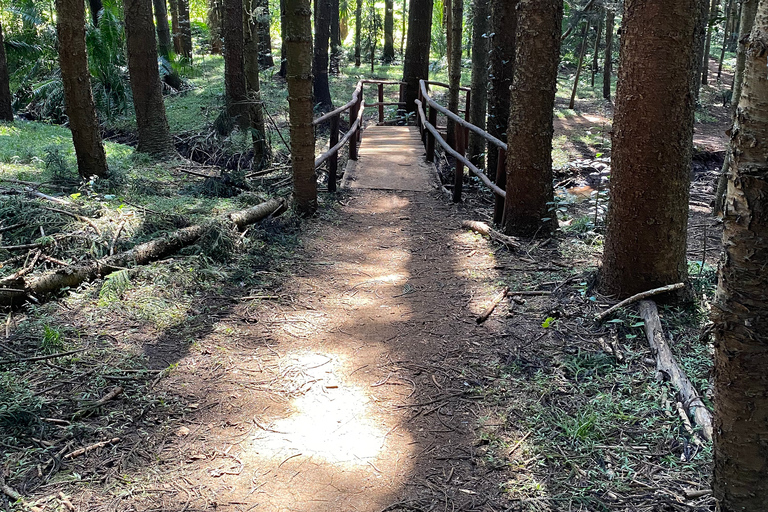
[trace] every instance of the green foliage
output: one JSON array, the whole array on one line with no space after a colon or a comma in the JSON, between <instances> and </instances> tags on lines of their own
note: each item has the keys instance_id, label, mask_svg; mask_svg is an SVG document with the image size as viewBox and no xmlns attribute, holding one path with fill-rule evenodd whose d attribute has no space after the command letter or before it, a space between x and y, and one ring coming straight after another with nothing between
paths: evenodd
<instances>
[{"instance_id":1,"label":"green foliage","mask_svg":"<svg viewBox=\"0 0 768 512\"><path fill-rule=\"evenodd\" d=\"M106 306L115 301L119 300L131 284L130 270L126 269L113 272L106 276L99 293L99 306Z\"/></svg>"},{"instance_id":2,"label":"green foliage","mask_svg":"<svg viewBox=\"0 0 768 512\"><path fill-rule=\"evenodd\" d=\"M103 5L98 27L89 26L86 35L86 41L90 71L92 78L92 86L94 98L98 111L104 116L110 120L115 113L125 113L128 107L130 91L126 70L127 62L125 51L125 34L118 5L114 0L106 0Z\"/></svg>"},{"instance_id":3,"label":"green foliage","mask_svg":"<svg viewBox=\"0 0 768 512\"><path fill-rule=\"evenodd\" d=\"M0 372L0 431L4 436L22 436L29 433L32 428L38 423L39 414L43 407L42 399L34 396L30 389L29 383L11 371Z\"/></svg>"},{"instance_id":4,"label":"green foliage","mask_svg":"<svg viewBox=\"0 0 768 512\"><path fill-rule=\"evenodd\" d=\"M48 354L56 353L64 349L64 344L62 334L58 328L48 325L44 325L43 330L43 335L40 344L41 349Z\"/></svg>"}]
</instances>

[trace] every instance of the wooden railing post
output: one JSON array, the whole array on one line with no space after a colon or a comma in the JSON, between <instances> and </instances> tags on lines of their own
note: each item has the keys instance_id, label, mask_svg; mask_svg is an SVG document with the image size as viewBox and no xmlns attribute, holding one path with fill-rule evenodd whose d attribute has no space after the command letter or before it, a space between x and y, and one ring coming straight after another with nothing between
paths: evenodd
<instances>
[{"instance_id":1,"label":"wooden railing post","mask_svg":"<svg viewBox=\"0 0 768 512\"><path fill-rule=\"evenodd\" d=\"M364 105L363 95L364 87L361 87L360 95L359 95L357 107L357 115L359 115L360 109L364 108L363 103ZM359 144L362 140L362 122L363 124L362 117L360 119L360 123L357 130L357 138Z\"/></svg>"},{"instance_id":2,"label":"wooden railing post","mask_svg":"<svg viewBox=\"0 0 768 512\"><path fill-rule=\"evenodd\" d=\"M459 158L455 158L455 165L454 181L453 194L453 202L457 203L461 202L462 198L464 167L463 161ZM455 131L456 151L461 155L462 159L465 155L468 130L457 124L454 125Z\"/></svg>"},{"instance_id":3,"label":"wooden railing post","mask_svg":"<svg viewBox=\"0 0 768 512\"><path fill-rule=\"evenodd\" d=\"M506 151L502 148L498 148L498 154L495 184L501 188L506 190ZM505 198L495 195L494 214L493 218L496 225L502 223L505 202Z\"/></svg>"},{"instance_id":4,"label":"wooden railing post","mask_svg":"<svg viewBox=\"0 0 768 512\"><path fill-rule=\"evenodd\" d=\"M330 155L329 165L328 192L336 192L336 184L338 164L338 151ZM339 142L339 115L332 117L330 123L330 136L329 147L332 148Z\"/></svg>"},{"instance_id":5,"label":"wooden railing post","mask_svg":"<svg viewBox=\"0 0 768 512\"><path fill-rule=\"evenodd\" d=\"M378 87L378 100L379 106L378 104L379 123L382 123L384 120L384 104L383 106L384 98L384 84L379 82Z\"/></svg>"},{"instance_id":6,"label":"wooden railing post","mask_svg":"<svg viewBox=\"0 0 768 512\"><path fill-rule=\"evenodd\" d=\"M426 153L426 162L434 162L435 146L435 136L431 132L427 134ZM430 106L429 111L429 117L428 121L432 126L436 128L437 118L437 110L433 107Z\"/></svg>"},{"instance_id":7,"label":"wooden railing post","mask_svg":"<svg viewBox=\"0 0 768 512\"><path fill-rule=\"evenodd\" d=\"M357 135L355 132L349 139L349 159L354 160L358 160L357 141ZM358 114L358 103L356 103L351 106L350 110L349 125L349 129L351 130L357 118Z\"/></svg>"}]
</instances>

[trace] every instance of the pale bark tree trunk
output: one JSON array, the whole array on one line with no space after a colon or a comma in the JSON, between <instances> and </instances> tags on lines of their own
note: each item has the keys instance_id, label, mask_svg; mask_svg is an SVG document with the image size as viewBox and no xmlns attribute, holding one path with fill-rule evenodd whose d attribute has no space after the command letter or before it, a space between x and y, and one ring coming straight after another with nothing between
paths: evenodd
<instances>
[{"instance_id":1,"label":"pale bark tree trunk","mask_svg":"<svg viewBox=\"0 0 768 512\"><path fill-rule=\"evenodd\" d=\"M93 25L97 27L99 23L99 19L100 13L103 7L102 0L88 0L91 17Z\"/></svg>"},{"instance_id":2,"label":"pale bark tree trunk","mask_svg":"<svg viewBox=\"0 0 768 512\"><path fill-rule=\"evenodd\" d=\"M291 141L291 155L294 189L294 205L299 215L311 215L317 210L317 183L314 165L315 138L313 129L312 68L313 55L312 46L311 13L309 0L285 0L286 8L284 42L286 49L288 95Z\"/></svg>"},{"instance_id":3,"label":"pale bark tree trunk","mask_svg":"<svg viewBox=\"0 0 768 512\"><path fill-rule=\"evenodd\" d=\"M429 79L429 56L431 41L431 32L433 4L433 0L410 0L407 42L403 72L403 81L407 84L402 88L403 96L401 100L406 103L406 112L416 112L416 106L414 102L418 97L419 79Z\"/></svg>"},{"instance_id":4,"label":"pale bark tree trunk","mask_svg":"<svg viewBox=\"0 0 768 512\"><path fill-rule=\"evenodd\" d=\"M244 59L243 7L242 0L224 0L224 18L223 22L224 40L225 86L225 95L228 114L241 129L245 129L250 125Z\"/></svg>"},{"instance_id":5,"label":"pale bark tree trunk","mask_svg":"<svg viewBox=\"0 0 768 512\"><path fill-rule=\"evenodd\" d=\"M260 42L259 37L260 33L257 18L259 14L259 8L256 0L245 0L245 14L243 18L244 46L244 68L247 90L247 100L251 124L254 155L252 168L257 169L262 167L267 155L267 147L264 118L260 93L260 79L259 75L260 65Z\"/></svg>"},{"instance_id":6,"label":"pale bark tree trunk","mask_svg":"<svg viewBox=\"0 0 768 512\"><path fill-rule=\"evenodd\" d=\"M611 81L613 70L613 65L612 63L613 55L612 49L613 43L614 21L615 15L611 9L606 9L605 52L603 70L603 95L604 99L609 100L611 99Z\"/></svg>"},{"instance_id":7,"label":"pale bark tree trunk","mask_svg":"<svg viewBox=\"0 0 768 512\"><path fill-rule=\"evenodd\" d=\"M687 279L686 238L694 111L693 77L698 75L700 60L695 48L699 32L700 0L681 0L673 3L654 0L626 0L622 28L619 79L614 120L611 189L602 272L602 290L609 295L622 297ZM673 40L679 44L669 44Z\"/></svg>"},{"instance_id":8,"label":"pale bark tree trunk","mask_svg":"<svg viewBox=\"0 0 768 512\"><path fill-rule=\"evenodd\" d=\"M59 59L64 92L66 112L73 138L79 174L84 178L94 176L105 177L108 171L104 148L101 140L94 102L91 90L85 38L85 8L83 0L56 0L57 24L57 34L60 48Z\"/></svg>"},{"instance_id":9,"label":"pale bark tree trunk","mask_svg":"<svg viewBox=\"0 0 768 512\"><path fill-rule=\"evenodd\" d=\"M760 0L754 25L746 47L746 62L738 116L731 140L734 157L729 173L723 235L724 253L712 315L715 326L715 403L713 488L720 512L753 511L764 510L768 493L768 453L765 446L768 433L768 319L768 273L765 269L768 263L768 167L765 156L768 152L768 83L765 50L768 45L768 1Z\"/></svg>"},{"instance_id":10,"label":"pale bark tree trunk","mask_svg":"<svg viewBox=\"0 0 768 512\"><path fill-rule=\"evenodd\" d=\"M485 130L486 125L489 56L488 22L489 8L487 0L474 0L473 13L473 38L472 83L471 88L472 92L470 118L471 123ZM484 158L486 150L486 140L472 132L469 137L468 152L470 161L480 168L484 168Z\"/></svg>"},{"instance_id":11,"label":"pale bark tree trunk","mask_svg":"<svg viewBox=\"0 0 768 512\"><path fill-rule=\"evenodd\" d=\"M9 82L9 75L3 35L2 25L0 23L0 120L5 121L12 122L13 120L12 97Z\"/></svg>"},{"instance_id":12,"label":"pale bark tree trunk","mask_svg":"<svg viewBox=\"0 0 768 512\"><path fill-rule=\"evenodd\" d=\"M459 99L461 76L462 39L463 21L463 0L451 0L451 21L449 29L452 36L450 40L452 45L449 48L449 84L448 109L455 114L459 115ZM448 144L455 149L456 143L455 124L453 120L449 119L447 124Z\"/></svg>"},{"instance_id":13,"label":"pale bark tree trunk","mask_svg":"<svg viewBox=\"0 0 768 512\"><path fill-rule=\"evenodd\" d=\"M315 27L313 65L312 71L314 78L313 89L315 101L318 107L322 111L327 111L333 108L330 92L328 79L329 57L330 25L331 0L315 0Z\"/></svg>"},{"instance_id":14,"label":"pale bark tree trunk","mask_svg":"<svg viewBox=\"0 0 768 512\"><path fill-rule=\"evenodd\" d=\"M488 101L488 133L501 140L506 140L507 129L510 107L510 92L514 71L516 39L517 14L516 9L519 0L493 0L491 7L490 30L490 67ZM496 184L503 188L506 184L506 174L503 170L497 174L498 160L498 152L494 149L488 153L488 168L491 175L497 175ZM503 208L503 199L497 197L497 211L501 212ZM502 218L496 218L494 222L500 222Z\"/></svg>"},{"instance_id":15,"label":"pale bark tree trunk","mask_svg":"<svg viewBox=\"0 0 768 512\"><path fill-rule=\"evenodd\" d=\"M702 85L707 85L709 73L709 66L711 43L711 39L714 26L718 13L718 4L719 0L712 0L709 10L709 14L708 25L706 35L705 46L702 65L702 72L701 81Z\"/></svg>"},{"instance_id":16,"label":"pale bark tree trunk","mask_svg":"<svg viewBox=\"0 0 768 512\"><path fill-rule=\"evenodd\" d=\"M190 63L192 60L192 56L193 48L192 44L191 25L189 7L189 0L176 0L178 8L178 19L180 34L180 55Z\"/></svg>"},{"instance_id":17,"label":"pale bark tree trunk","mask_svg":"<svg viewBox=\"0 0 768 512\"><path fill-rule=\"evenodd\" d=\"M385 0L384 34L384 44L382 58L383 62L387 64L391 63L394 59L395 52L394 47L394 0Z\"/></svg>"},{"instance_id":18,"label":"pale bark tree trunk","mask_svg":"<svg viewBox=\"0 0 768 512\"><path fill-rule=\"evenodd\" d=\"M274 60L272 54L270 27L270 13L269 0L257 0L256 5L258 10L256 19L258 35L258 61L261 69L267 69L274 66Z\"/></svg>"},{"instance_id":19,"label":"pale bark tree trunk","mask_svg":"<svg viewBox=\"0 0 768 512\"><path fill-rule=\"evenodd\" d=\"M330 74L337 75L340 73L341 49L341 31L339 7L339 0L331 0L331 12L330 46L331 48L329 70Z\"/></svg>"},{"instance_id":20,"label":"pale bark tree trunk","mask_svg":"<svg viewBox=\"0 0 768 512\"><path fill-rule=\"evenodd\" d=\"M126 40L131 89L133 97L139 138L137 151L149 154L159 158L169 157L176 154L170 134L162 94L157 62L157 48L155 38L155 29L152 19L152 8L150 0L124 0Z\"/></svg>"},{"instance_id":21,"label":"pale bark tree trunk","mask_svg":"<svg viewBox=\"0 0 768 512\"><path fill-rule=\"evenodd\" d=\"M506 188L507 193L502 224L506 234L532 234L538 231L551 232L558 226L555 214L549 211L554 197L552 182L552 159L553 113L560 45L563 10L563 0L520 0L517 9L518 16L516 40L518 44L515 57L514 76L510 99L511 105L507 143L512 150L508 152L506 170L507 179ZM514 148L524 148L521 152Z\"/></svg>"},{"instance_id":22,"label":"pale bark tree trunk","mask_svg":"<svg viewBox=\"0 0 768 512\"><path fill-rule=\"evenodd\" d=\"M362 16L362 0L357 0L356 4L355 19L355 46L354 50L355 54L355 66L360 68L361 64L361 38Z\"/></svg>"},{"instance_id":23,"label":"pale bark tree trunk","mask_svg":"<svg viewBox=\"0 0 768 512\"><path fill-rule=\"evenodd\" d=\"M223 17L222 10L222 0L208 0L208 23L210 32L211 46L210 52L215 55L222 54L223 46L222 29L221 31Z\"/></svg>"},{"instance_id":24,"label":"pale bark tree trunk","mask_svg":"<svg viewBox=\"0 0 768 512\"><path fill-rule=\"evenodd\" d=\"M158 53L166 59L169 59L172 46L170 30L168 22L167 9L165 0L153 0L154 13L155 17L158 46Z\"/></svg>"}]
</instances>

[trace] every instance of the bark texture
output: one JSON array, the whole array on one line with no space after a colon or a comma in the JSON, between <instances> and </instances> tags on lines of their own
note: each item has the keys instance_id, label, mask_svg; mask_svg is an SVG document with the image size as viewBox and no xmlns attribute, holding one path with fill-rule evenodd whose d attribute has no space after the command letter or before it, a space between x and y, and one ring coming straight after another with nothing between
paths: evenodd
<instances>
[{"instance_id":1,"label":"bark texture","mask_svg":"<svg viewBox=\"0 0 768 512\"><path fill-rule=\"evenodd\" d=\"M225 11L223 28L224 32L225 89L225 95L228 114L241 129L247 128L250 123L248 108L247 89L244 62L243 4L241 0L225 0Z\"/></svg>"},{"instance_id":2,"label":"bark texture","mask_svg":"<svg viewBox=\"0 0 768 512\"><path fill-rule=\"evenodd\" d=\"M510 106L510 92L514 71L516 39L517 15L516 9L519 0L493 0L491 6L490 31L490 61L488 103L488 132L495 137L505 141L506 137ZM492 175L496 172L498 161L498 155L495 150L488 153L488 168ZM496 183L500 186L505 186L506 180L505 176L498 176Z\"/></svg>"},{"instance_id":3,"label":"bark texture","mask_svg":"<svg viewBox=\"0 0 768 512\"><path fill-rule=\"evenodd\" d=\"M314 100L321 111L332 110L332 103L328 80L329 58L330 28L330 20L331 0L315 0L315 29L312 68L312 72L314 79L313 86Z\"/></svg>"},{"instance_id":4,"label":"bark texture","mask_svg":"<svg viewBox=\"0 0 768 512\"><path fill-rule=\"evenodd\" d=\"M208 5L208 24L210 32L210 50L211 54L221 54L223 50L222 25L223 11L222 0L209 0Z\"/></svg>"},{"instance_id":5,"label":"bark texture","mask_svg":"<svg viewBox=\"0 0 768 512\"><path fill-rule=\"evenodd\" d=\"M605 45L605 51L603 67L603 95L604 99L611 100L611 79L613 71L613 65L612 61L613 57L613 38L615 14L612 9L606 9Z\"/></svg>"},{"instance_id":6,"label":"bark texture","mask_svg":"<svg viewBox=\"0 0 768 512\"><path fill-rule=\"evenodd\" d=\"M711 42L712 34L718 14L718 6L719 0L712 0L711 4L709 7L709 12L705 44L701 72L702 70L701 82L704 86L708 83L709 71L709 65Z\"/></svg>"},{"instance_id":7,"label":"bark texture","mask_svg":"<svg viewBox=\"0 0 768 512\"><path fill-rule=\"evenodd\" d=\"M182 49L181 32L179 22L179 11L178 0L168 0L170 8L171 22L171 27L174 51L178 55L182 55Z\"/></svg>"},{"instance_id":8,"label":"bark texture","mask_svg":"<svg viewBox=\"0 0 768 512\"><path fill-rule=\"evenodd\" d=\"M266 69L274 66L274 60L272 54L270 28L270 13L269 0L256 0L257 10L257 15L256 19L258 35L258 58L260 69Z\"/></svg>"},{"instance_id":9,"label":"bark texture","mask_svg":"<svg viewBox=\"0 0 768 512\"><path fill-rule=\"evenodd\" d=\"M361 64L361 37L362 15L362 0L357 0L356 4L355 17L355 66L360 68Z\"/></svg>"},{"instance_id":10,"label":"bark texture","mask_svg":"<svg viewBox=\"0 0 768 512\"><path fill-rule=\"evenodd\" d=\"M81 0L56 0L57 24L57 34L60 48L59 57L65 100L65 105L74 144L79 174L84 178L95 176L103 177L108 174L105 152L101 140L98 121L91 89L85 38L85 3Z\"/></svg>"},{"instance_id":11,"label":"bark texture","mask_svg":"<svg viewBox=\"0 0 768 512\"><path fill-rule=\"evenodd\" d=\"M406 102L406 112L416 112L416 107L414 102L418 97L419 79L429 79L429 56L431 41L431 30L427 29L432 25L433 0L410 0L407 42L403 72L403 80L406 84L402 90L403 97L401 101Z\"/></svg>"},{"instance_id":12,"label":"bark texture","mask_svg":"<svg viewBox=\"0 0 768 512\"><path fill-rule=\"evenodd\" d=\"M166 4L165 0L153 0L154 13L155 17L158 46L158 54L169 60L172 48L172 44Z\"/></svg>"},{"instance_id":13,"label":"bark texture","mask_svg":"<svg viewBox=\"0 0 768 512\"><path fill-rule=\"evenodd\" d=\"M470 117L470 122L484 130L486 126L488 75L489 58L488 53L489 47L487 34L488 30L488 24L489 6L487 0L474 0L473 13L473 42L472 53L475 57L472 61L472 76L471 87L472 93ZM484 168L484 156L486 149L486 140L471 132L469 138L468 153L470 161L480 168Z\"/></svg>"},{"instance_id":14,"label":"bark texture","mask_svg":"<svg viewBox=\"0 0 768 512\"><path fill-rule=\"evenodd\" d=\"M563 0L519 0L516 40L526 44L520 44L516 51L507 143L510 150L507 155L507 166L506 197L503 220L504 234L532 234L540 230L546 232L554 230L557 226L555 215L549 211L553 200L552 171L552 157L553 115L560 44L563 9Z\"/></svg>"},{"instance_id":15,"label":"bark texture","mask_svg":"<svg viewBox=\"0 0 768 512\"><path fill-rule=\"evenodd\" d=\"M0 120L12 122L13 120L12 97L9 82L9 74L7 64L2 25L0 23Z\"/></svg>"},{"instance_id":16,"label":"bark texture","mask_svg":"<svg viewBox=\"0 0 768 512\"><path fill-rule=\"evenodd\" d=\"M450 23L448 29L452 35L450 39L449 54L449 82L448 109L455 114L460 115L459 110L459 100L461 76L462 39L463 19L463 0L451 0L451 12ZM447 127L447 142L451 147L456 148L455 122L448 118Z\"/></svg>"},{"instance_id":17,"label":"bark texture","mask_svg":"<svg viewBox=\"0 0 768 512\"><path fill-rule=\"evenodd\" d=\"M394 59L395 54L394 43L394 0L385 0L384 34L384 45L382 59L384 63L391 63Z\"/></svg>"},{"instance_id":18,"label":"bark texture","mask_svg":"<svg viewBox=\"0 0 768 512\"><path fill-rule=\"evenodd\" d=\"M337 75L340 73L341 49L342 40L340 18L340 10L339 0L331 0L330 48L331 48L330 55L329 72L333 75Z\"/></svg>"},{"instance_id":19,"label":"bark texture","mask_svg":"<svg viewBox=\"0 0 768 512\"><path fill-rule=\"evenodd\" d=\"M285 43L285 0L280 0L280 16L281 38L281 58L280 69L278 73L281 77L285 78L287 74L287 65Z\"/></svg>"},{"instance_id":20,"label":"bark texture","mask_svg":"<svg viewBox=\"0 0 768 512\"><path fill-rule=\"evenodd\" d=\"M602 289L606 294L622 297L668 284L685 281L687 276L686 237L692 144L694 102L693 77L698 74L700 61L694 49L698 35L699 0L688 0L671 3L652 0L626 0L622 30L619 78L614 122L611 191L602 275Z\"/></svg>"},{"instance_id":21,"label":"bark texture","mask_svg":"<svg viewBox=\"0 0 768 512\"><path fill-rule=\"evenodd\" d=\"M152 6L150 0L124 0L126 40L131 89L133 96L139 139L137 150L159 158L169 157L176 154L170 134L163 99L157 63L157 51L154 25L152 19Z\"/></svg>"},{"instance_id":22,"label":"bark texture","mask_svg":"<svg viewBox=\"0 0 768 512\"><path fill-rule=\"evenodd\" d=\"M285 22L284 42L286 49L288 97L291 141L291 156L294 186L294 205L300 215L311 215L317 210L317 187L314 164L315 139L313 126L312 69L313 53L312 49L311 12L309 0L285 0L286 11Z\"/></svg>"},{"instance_id":23,"label":"bark texture","mask_svg":"<svg viewBox=\"0 0 768 512\"><path fill-rule=\"evenodd\" d=\"M733 156L729 174L724 219L724 252L712 317L715 325L715 423L713 489L721 512L764 510L768 494L768 344L768 274L765 269L768 264L768 166L765 156L768 151L768 78L765 73L768 42L768 1L760 0L754 25L746 46L746 64L738 113L731 139Z\"/></svg>"},{"instance_id":24,"label":"bark texture","mask_svg":"<svg viewBox=\"0 0 768 512\"><path fill-rule=\"evenodd\" d=\"M191 27L189 7L189 0L176 0L178 9L178 22L180 34L180 45L179 54L188 61L191 62L193 49L192 42Z\"/></svg>"},{"instance_id":25,"label":"bark texture","mask_svg":"<svg viewBox=\"0 0 768 512\"><path fill-rule=\"evenodd\" d=\"M695 98L698 102L698 97L701 86L701 82L702 74L701 70L704 57L705 44L709 14L709 0L697 0L698 13L693 15L696 22L694 44L696 59L696 67L694 75L692 77Z\"/></svg>"},{"instance_id":26,"label":"bark texture","mask_svg":"<svg viewBox=\"0 0 768 512\"><path fill-rule=\"evenodd\" d=\"M264 118L260 93L260 79L259 75L260 63L260 35L259 26L256 18L258 12L255 0L245 0L245 6L246 14L243 19L244 43L244 70L246 81L247 100L251 125L254 155L253 162L253 168L261 168L267 155Z\"/></svg>"}]
</instances>

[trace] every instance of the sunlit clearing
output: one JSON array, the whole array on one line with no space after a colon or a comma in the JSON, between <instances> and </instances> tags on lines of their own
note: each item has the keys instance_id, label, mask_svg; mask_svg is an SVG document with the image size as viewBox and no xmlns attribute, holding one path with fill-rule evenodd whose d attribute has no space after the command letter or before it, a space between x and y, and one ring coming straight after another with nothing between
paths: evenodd
<instances>
[{"instance_id":1,"label":"sunlit clearing","mask_svg":"<svg viewBox=\"0 0 768 512\"><path fill-rule=\"evenodd\" d=\"M371 399L364 390L356 386L347 385L339 379L337 373L341 361L337 355L310 353L293 356L293 366L282 372L304 381L304 386L296 386L305 391L291 402L292 414L263 427L254 440L252 448L256 456L264 456L277 459L299 455L323 459L330 463L361 465L378 456L384 445L386 434L383 425L372 417L370 409Z\"/></svg>"}]
</instances>

